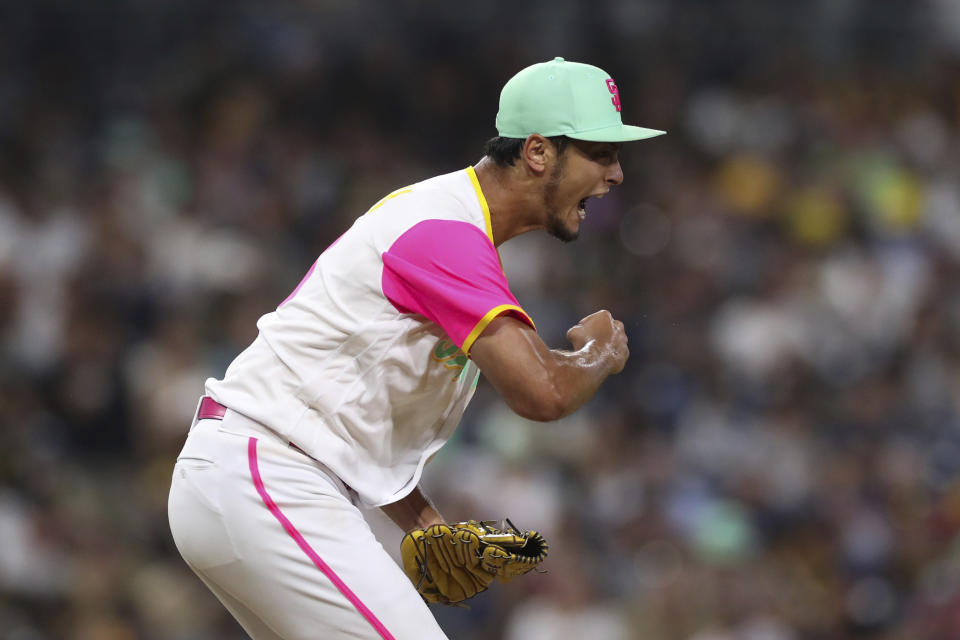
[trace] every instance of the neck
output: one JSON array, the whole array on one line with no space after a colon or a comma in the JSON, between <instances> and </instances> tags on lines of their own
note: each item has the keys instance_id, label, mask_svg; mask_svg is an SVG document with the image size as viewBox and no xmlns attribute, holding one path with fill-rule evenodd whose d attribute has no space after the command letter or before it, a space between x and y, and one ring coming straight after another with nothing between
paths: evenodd
<instances>
[{"instance_id":1,"label":"neck","mask_svg":"<svg viewBox=\"0 0 960 640\"><path fill-rule=\"evenodd\" d=\"M481 189L489 207L494 242L495 246L499 246L508 240L526 232L544 228L539 200L540 187L535 181L525 174L520 166L500 167L487 156L474 166Z\"/></svg>"}]
</instances>

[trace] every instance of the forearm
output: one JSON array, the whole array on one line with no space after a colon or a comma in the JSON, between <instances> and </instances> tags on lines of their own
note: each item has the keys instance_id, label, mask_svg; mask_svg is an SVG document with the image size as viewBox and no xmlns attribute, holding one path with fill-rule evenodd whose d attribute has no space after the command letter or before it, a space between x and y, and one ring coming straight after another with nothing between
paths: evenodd
<instances>
[{"instance_id":1,"label":"forearm","mask_svg":"<svg viewBox=\"0 0 960 640\"><path fill-rule=\"evenodd\" d=\"M513 318L501 317L494 320L474 343L470 354L474 361L512 409L523 418L540 421L552 421L573 413L590 399L607 377L622 370L629 355L623 325L604 311L589 316L567 332L567 336L574 347L573 351L549 349L532 328Z\"/></svg>"},{"instance_id":2,"label":"forearm","mask_svg":"<svg viewBox=\"0 0 960 640\"><path fill-rule=\"evenodd\" d=\"M614 370L613 355L605 350L595 341L591 341L582 348L576 351L554 350L550 352L552 361L548 366L549 384L555 395L557 406L555 417L563 417L577 410L593 397L601 385Z\"/></svg>"},{"instance_id":3,"label":"forearm","mask_svg":"<svg viewBox=\"0 0 960 640\"><path fill-rule=\"evenodd\" d=\"M571 414L591 399L605 379L618 369L615 352L592 339L579 349L572 351L546 348L533 332L521 334L534 357L523 360L510 369L491 381L514 411L525 418L538 421L553 421Z\"/></svg>"},{"instance_id":4,"label":"forearm","mask_svg":"<svg viewBox=\"0 0 960 640\"><path fill-rule=\"evenodd\" d=\"M409 495L398 501L381 507L382 511L406 533L419 528L426 528L431 525L444 522L443 517L418 486Z\"/></svg>"}]
</instances>

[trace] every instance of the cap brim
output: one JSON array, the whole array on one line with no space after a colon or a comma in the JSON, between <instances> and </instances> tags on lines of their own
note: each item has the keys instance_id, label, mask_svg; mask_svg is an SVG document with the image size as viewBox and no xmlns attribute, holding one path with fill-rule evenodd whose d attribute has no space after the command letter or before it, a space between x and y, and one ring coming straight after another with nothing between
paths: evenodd
<instances>
[{"instance_id":1,"label":"cap brim","mask_svg":"<svg viewBox=\"0 0 960 640\"><path fill-rule=\"evenodd\" d=\"M665 131L639 127L630 125L614 125L616 126L606 127L585 132L572 134L567 134L567 137L579 140L594 142L622 142L642 140L662 135L666 133Z\"/></svg>"}]
</instances>

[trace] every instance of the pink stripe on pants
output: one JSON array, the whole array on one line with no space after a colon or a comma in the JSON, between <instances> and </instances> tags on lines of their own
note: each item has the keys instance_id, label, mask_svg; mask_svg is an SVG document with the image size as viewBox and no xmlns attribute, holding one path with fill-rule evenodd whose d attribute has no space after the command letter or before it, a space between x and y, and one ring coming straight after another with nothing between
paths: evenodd
<instances>
[{"instance_id":1,"label":"pink stripe on pants","mask_svg":"<svg viewBox=\"0 0 960 640\"><path fill-rule=\"evenodd\" d=\"M373 613L343 581L323 560L310 545L296 528L282 512L267 492L259 471L257 452L257 438L250 437L248 441L248 458L251 475L255 486L264 503L273 515L303 551L321 571L353 605L358 611L385 640L395 640L393 636Z\"/></svg>"}]
</instances>

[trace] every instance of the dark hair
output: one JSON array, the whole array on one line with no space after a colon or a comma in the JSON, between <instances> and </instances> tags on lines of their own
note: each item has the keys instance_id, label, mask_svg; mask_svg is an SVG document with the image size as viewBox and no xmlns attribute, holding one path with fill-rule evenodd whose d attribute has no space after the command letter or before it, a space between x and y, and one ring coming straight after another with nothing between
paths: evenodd
<instances>
[{"instance_id":1,"label":"dark hair","mask_svg":"<svg viewBox=\"0 0 960 640\"><path fill-rule=\"evenodd\" d=\"M492 159L499 167L514 166L514 161L520 157L525 140L524 138L507 138L498 136L487 141L484 148L484 154ZM567 136L561 135L546 138L557 148L558 155L563 153L570 139Z\"/></svg>"}]
</instances>

